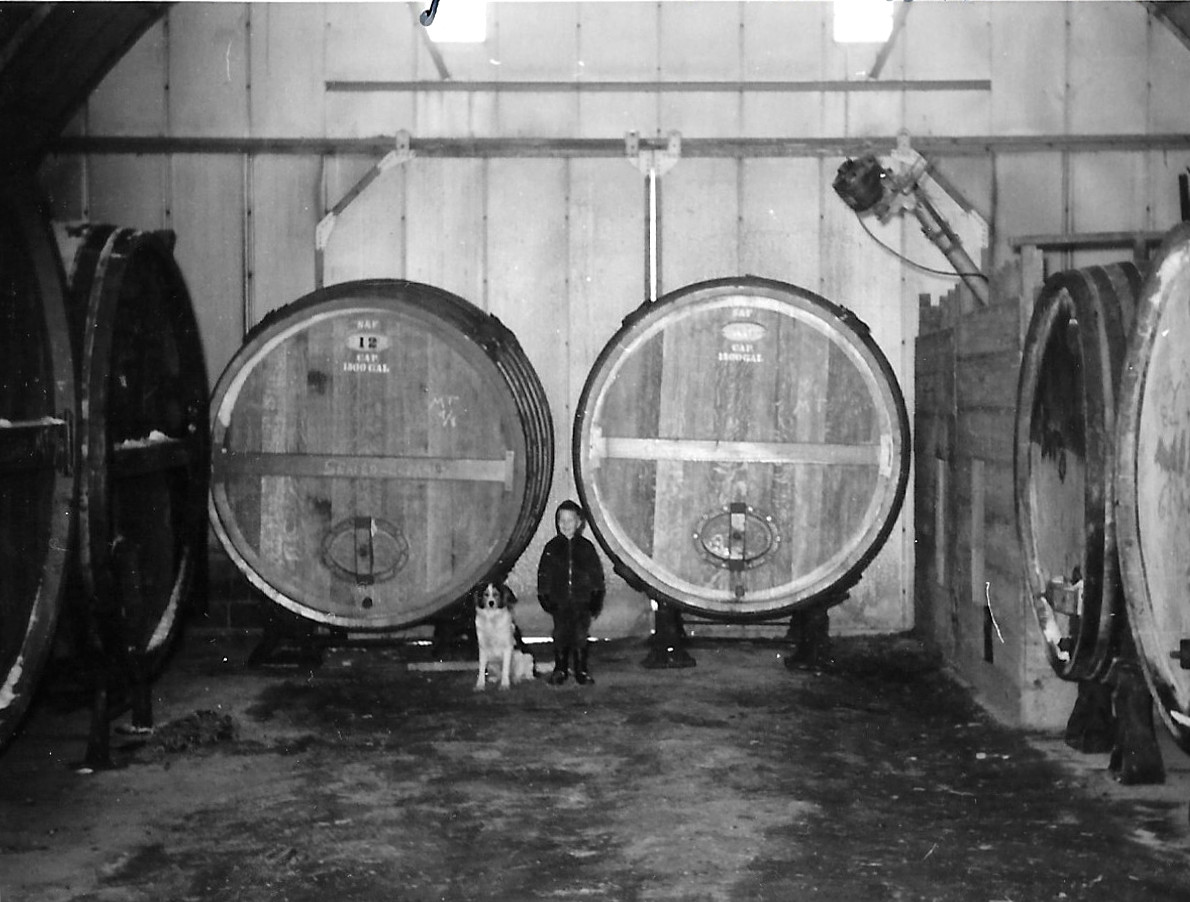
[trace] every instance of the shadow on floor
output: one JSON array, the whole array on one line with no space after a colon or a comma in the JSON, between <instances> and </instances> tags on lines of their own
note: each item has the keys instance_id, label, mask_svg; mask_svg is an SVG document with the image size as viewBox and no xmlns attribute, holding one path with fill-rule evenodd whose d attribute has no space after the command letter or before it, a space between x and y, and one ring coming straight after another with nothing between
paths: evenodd
<instances>
[{"instance_id":1,"label":"shadow on floor","mask_svg":"<svg viewBox=\"0 0 1190 902\"><path fill-rule=\"evenodd\" d=\"M1190 838L1187 823L1190 760L1170 744L1164 787L1119 787L1107 772L1107 756L1079 756L1054 737L1024 734L993 722L910 636L835 639L833 667L824 672L788 671L782 642L703 640L692 643L696 668L645 671L642 641L602 642L591 655L596 686L528 684L478 693L467 661L429 669L421 647L329 649L321 667L245 668L253 638L194 634L156 685L157 732L151 737L116 741L118 769L82 777L70 768L86 741L86 713L39 701L23 732L0 758L0 898L32 902L155 900L535 900L871 900L1113 900L1190 899ZM551 650L535 649L543 666Z\"/></svg>"}]
</instances>

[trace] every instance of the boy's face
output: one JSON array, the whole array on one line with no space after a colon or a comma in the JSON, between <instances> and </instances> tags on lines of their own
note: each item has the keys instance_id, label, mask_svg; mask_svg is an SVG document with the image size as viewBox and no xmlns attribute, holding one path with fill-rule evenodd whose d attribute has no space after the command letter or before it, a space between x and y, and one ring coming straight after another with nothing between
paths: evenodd
<instances>
[{"instance_id":1,"label":"boy's face","mask_svg":"<svg viewBox=\"0 0 1190 902\"><path fill-rule=\"evenodd\" d=\"M582 521L579 515L573 511L569 510L563 510L558 516L558 527L562 535L569 539L573 538L581 525Z\"/></svg>"}]
</instances>

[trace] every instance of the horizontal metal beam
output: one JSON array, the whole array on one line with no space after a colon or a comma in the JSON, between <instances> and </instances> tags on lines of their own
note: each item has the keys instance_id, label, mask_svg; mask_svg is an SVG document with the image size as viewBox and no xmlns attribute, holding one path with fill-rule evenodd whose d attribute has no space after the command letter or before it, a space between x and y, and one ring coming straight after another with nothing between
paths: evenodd
<instances>
[{"instance_id":1,"label":"horizontal metal beam","mask_svg":"<svg viewBox=\"0 0 1190 902\"><path fill-rule=\"evenodd\" d=\"M1042 250L1093 249L1127 248L1138 246L1155 246L1162 242L1167 233L1163 231L1140 230L1067 234L1056 234L1052 233L1017 236L1010 239L1008 243L1015 250L1028 246L1036 247Z\"/></svg>"},{"instance_id":2,"label":"horizontal metal beam","mask_svg":"<svg viewBox=\"0 0 1190 902\"><path fill-rule=\"evenodd\" d=\"M49 145L50 154L230 154L351 155L382 156L395 148L395 137L343 138L100 136L62 136ZM983 156L1008 153L1190 150L1190 134L989 136L913 136L913 148L927 156ZM451 158L510 158L625 157L624 138L411 138L409 148L415 156ZM884 153L898 144L896 135L865 137L797 138L682 138L682 158L841 157L869 152ZM665 151L669 141L668 137L639 138L639 151Z\"/></svg>"},{"instance_id":3,"label":"horizontal metal beam","mask_svg":"<svg viewBox=\"0 0 1190 902\"><path fill-rule=\"evenodd\" d=\"M325 91L336 93L441 93L446 92L549 93L808 93L990 91L992 82L988 79L963 80L910 80L888 81L863 80L779 81L639 81L559 81L537 80L483 81L443 81L329 80L325 82Z\"/></svg>"}]
</instances>

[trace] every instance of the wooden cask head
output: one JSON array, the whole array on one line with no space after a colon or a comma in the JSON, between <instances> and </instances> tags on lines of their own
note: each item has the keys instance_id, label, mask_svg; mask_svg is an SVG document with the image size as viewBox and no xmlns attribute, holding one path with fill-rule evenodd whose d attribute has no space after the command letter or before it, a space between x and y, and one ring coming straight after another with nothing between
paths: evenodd
<instances>
[{"instance_id":1,"label":"wooden cask head","mask_svg":"<svg viewBox=\"0 0 1190 902\"><path fill-rule=\"evenodd\" d=\"M452 294L420 283L390 280L350 282L318 291L271 315L251 333L220 379L212 398L212 524L232 558L254 584L281 605L317 622L361 628L399 628L425 620L459 599L486 577L505 574L526 546L544 510L553 468L552 422L543 390L514 337L499 321Z\"/></svg>"},{"instance_id":2,"label":"wooden cask head","mask_svg":"<svg viewBox=\"0 0 1190 902\"><path fill-rule=\"evenodd\" d=\"M1135 326L1128 343L1121 382L1116 436L1119 550L1129 621L1146 679L1164 720L1181 747L1190 753L1190 584L1190 388L1190 356L1185 353L1190 336L1190 225L1182 224L1169 232L1140 293Z\"/></svg>"},{"instance_id":3,"label":"wooden cask head","mask_svg":"<svg viewBox=\"0 0 1190 902\"><path fill-rule=\"evenodd\" d=\"M1047 279L1033 311L1024 346L1018 383L1014 462L1016 517L1027 586L1052 667L1063 679L1088 679L1105 671L1115 648L1115 617L1122 611L1115 537L1112 471L1116 389L1141 278L1134 263L1122 263L1060 272ZM1081 576L1081 593L1060 588L1060 582L1074 583Z\"/></svg>"},{"instance_id":4,"label":"wooden cask head","mask_svg":"<svg viewBox=\"0 0 1190 902\"><path fill-rule=\"evenodd\" d=\"M907 479L910 451L908 420L895 376L864 325L851 312L797 286L752 277L705 282L683 288L637 310L604 348L587 380L579 404L573 444L576 479L595 534L621 573L650 595L716 618L739 620L768 618L806 604L840 599L883 544L900 509Z\"/></svg>"},{"instance_id":5,"label":"wooden cask head","mask_svg":"<svg viewBox=\"0 0 1190 902\"><path fill-rule=\"evenodd\" d=\"M121 640L140 653L162 651L175 633L204 558L207 539L205 505L209 459L207 412L209 387L199 331L188 289L173 255L173 234L89 224L59 230L59 244L67 253L72 335L78 352L80 496L81 500L79 571L87 596L105 619L121 618Z\"/></svg>"},{"instance_id":6,"label":"wooden cask head","mask_svg":"<svg viewBox=\"0 0 1190 902\"><path fill-rule=\"evenodd\" d=\"M13 174L14 184L0 184L0 749L8 742L26 710L53 642L66 570L74 542L71 513L75 503L74 449L69 437L76 415L73 360L65 307L65 286L48 221L25 187L34 181L30 174Z\"/></svg>"}]
</instances>

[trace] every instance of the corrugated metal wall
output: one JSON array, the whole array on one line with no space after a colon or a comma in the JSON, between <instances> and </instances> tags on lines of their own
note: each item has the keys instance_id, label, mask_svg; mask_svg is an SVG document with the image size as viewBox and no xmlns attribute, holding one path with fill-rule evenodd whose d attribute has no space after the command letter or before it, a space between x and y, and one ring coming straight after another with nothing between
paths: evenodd
<instances>
[{"instance_id":1,"label":"corrugated metal wall","mask_svg":"<svg viewBox=\"0 0 1190 902\"><path fill-rule=\"evenodd\" d=\"M879 48L833 44L829 4L814 2L496 3L489 8L489 39L482 45L437 45L451 81L663 81L674 91L446 91L412 3L178 3L98 87L71 134L174 138L153 154L59 154L48 159L41 175L57 216L177 230L177 254L195 300L212 378L219 373L252 323L315 287L315 226L378 160L348 151L208 152L190 138L314 138L346 141L407 130L416 138L622 138L626 131L697 138L886 139L904 127L917 136L956 137L955 152L933 157L945 173L992 223L997 257L1005 257L1007 238L1021 233L1165 228L1177 219L1176 175L1190 164L1190 149L1151 149L1143 136L1190 133L1184 86L1190 79L1190 54L1137 3L915 3L880 81L986 81L985 86L946 90L842 90L828 81L862 82ZM518 334L550 397L559 441L554 500L573 494L569 441L574 408L586 374L603 344L644 296L644 181L627 158L426 157L393 167L370 185L339 219L322 259L326 283L367 276L405 277L439 285L496 314ZM876 245L829 187L842 156L810 152L763 158L684 157L662 178L662 289L743 272L795 282L851 308L867 322L893 365L912 410L913 353L919 293L942 294L954 280L923 274ZM837 630L885 631L912 625L912 493L898 529L835 621ZM871 226L880 239L911 259L944 271L948 265L911 220ZM641 630L645 602L620 586L601 625L607 635ZM686 90L683 82L794 82L793 90ZM525 595L540 547L553 530L548 518L512 579ZM942 204L977 259L979 225L946 200ZM355 91L331 84L364 81L425 82L420 90ZM1067 136L1069 141L978 146L981 136ZM1087 149L1078 136L1119 136ZM525 606L528 631L544 628Z\"/></svg>"}]
</instances>

